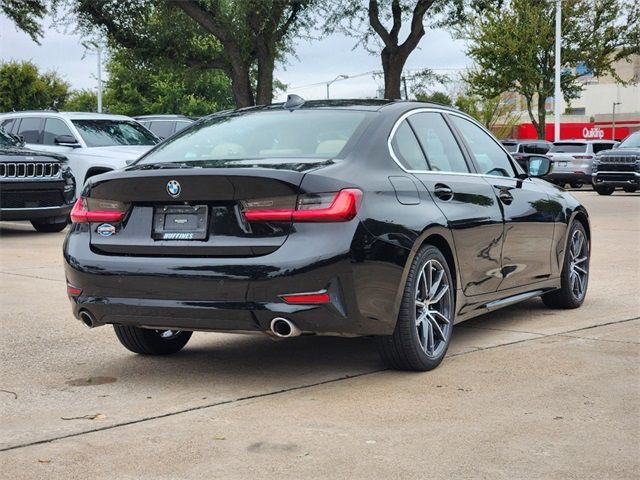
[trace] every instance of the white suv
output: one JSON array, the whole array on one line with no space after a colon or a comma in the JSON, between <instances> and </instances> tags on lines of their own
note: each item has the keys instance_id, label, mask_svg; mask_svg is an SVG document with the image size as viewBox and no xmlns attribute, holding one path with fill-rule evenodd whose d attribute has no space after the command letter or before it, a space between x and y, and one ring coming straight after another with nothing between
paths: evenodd
<instances>
[{"instance_id":1,"label":"white suv","mask_svg":"<svg viewBox=\"0 0 640 480\"><path fill-rule=\"evenodd\" d=\"M65 155L69 161L69 166L76 180L76 197L80 195L86 179L98 174L124 167L141 156L159 141L156 136L130 117L108 114L46 111L15 112L0 114L0 126L6 131L22 137L27 146L35 150L54 152Z\"/></svg>"}]
</instances>

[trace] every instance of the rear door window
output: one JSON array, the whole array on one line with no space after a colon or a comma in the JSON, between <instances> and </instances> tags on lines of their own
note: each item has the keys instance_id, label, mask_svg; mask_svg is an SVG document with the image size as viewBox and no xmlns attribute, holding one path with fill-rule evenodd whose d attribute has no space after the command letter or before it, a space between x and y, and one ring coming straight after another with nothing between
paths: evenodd
<instances>
[{"instance_id":1,"label":"rear door window","mask_svg":"<svg viewBox=\"0 0 640 480\"><path fill-rule=\"evenodd\" d=\"M183 121L176 121L175 124L175 132L181 131L182 130L188 127L193 122Z\"/></svg>"},{"instance_id":2,"label":"rear door window","mask_svg":"<svg viewBox=\"0 0 640 480\"><path fill-rule=\"evenodd\" d=\"M39 117L26 117L22 119L17 134L23 137L26 144L27 143L36 144L40 143L40 136L43 122L43 118Z\"/></svg>"},{"instance_id":3,"label":"rear door window","mask_svg":"<svg viewBox=\"0 0 640 480\"><path fill-rule=\"evenodd\" d=\"M15 119L7 119L9 120L4 120L0 125L4 130L5 132L10 133L11 133L15 122Z\"/></svg>"},{"instance_id":4,"label":"rear door window","mask_svg":"<svg viewBox=\"0 0 640 480\"><path fill-rule=\"evenodd\" d=\"M425 154L426 154L429 170L447 172L469 173L469 169L461 150L453 134L441 114L434 112L422 113L415 114L409 117L409 122L414 129Z\"/></svg>"},{"instance_id":5,"label":"rear door window","mask_svg":"<svg viewBox=\"0 0 640 480\"><path fill-rule=\"evenodd\" d=\"M157 136L163 139L167 138L173 134L174 128L173 121L153 121L148 128Z\"/></svg>"},{"instance_id":6,"label":"rear door window","mask_svg":"<svg viewBox=\"0 0 640 480\"><path fill-rule=\"evenodd\" d=\"M76 138L66 124L62 120L55 118L47 118L45 122L45 126L43 132L42 144L47 145L56 145L55 140L56 137L64 135L70 136Z\"/></svg>"}]
</instances>

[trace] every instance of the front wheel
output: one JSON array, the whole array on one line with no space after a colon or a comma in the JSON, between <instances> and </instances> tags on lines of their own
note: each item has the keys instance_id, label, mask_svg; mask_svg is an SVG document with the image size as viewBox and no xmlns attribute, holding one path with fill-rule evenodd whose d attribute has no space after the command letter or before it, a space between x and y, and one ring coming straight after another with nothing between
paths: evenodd
<instances>
[{"instance_id":1,"label":"front wheel","mask_svg":"<svg viewBox=\"0 0 640 480\"><path fill-rule=\"evenodd\" d=\"M166 330L158 330L144 329L132 326L126 326L114 325L115 334L122 345L132 352L145 355L164 355L176 353L182 349L187 343L192 335L192 331Z\"/></svg>"},{"instance_id":2,"label":"front wheel","mask_svg":"<svg viewBox=\"0 0 640 480\"><path fill-rule=\"evenodd\" d=\"M453 330L454 308L454 289L451 273L444 255L436 246L426 245L419 250L414 259L408 275L399 314L393 335L377 337L380 355L391 367L403 370L426 371L436 368L442 361L448 348Z\"/></svg>"},{"instance_id":3,"label":"front wheel","mask_svg":"<svg viewBox=\"0 0 640 480\"><path fill-rule=\"evenodd\" d=\"M590 258L589 243L584 226L578 221L574 220L569 230L567 244L561 277L561 288L542 296L542 300L546 306L551 308L570 309L577 308L581 306L586 295L589 277L589 262Z\"/></svg>"},{"instance_id":4,"label":"front wheel","mask_svg":"<svg viewBox=\"0 0 640 480\"><path fill-rule=\"evenodd\" d=\"M607 186L598 186L600 187L596 187L596 192L600 195L610 195L614 193L615 187Z\"/></svg>"},{"instance_id":5,"label":"front wheel","mask_svg":"<svg viewBox=\"0 0 640 480\"><path fill-rule=\"evenodd\" d=\"M31 223L35 230L42 233L53 233L62 231L68 224L68 220L64 219L63 221L54 222L48 221L35 220L31 220Z\"/></svg>"}]
</instances>

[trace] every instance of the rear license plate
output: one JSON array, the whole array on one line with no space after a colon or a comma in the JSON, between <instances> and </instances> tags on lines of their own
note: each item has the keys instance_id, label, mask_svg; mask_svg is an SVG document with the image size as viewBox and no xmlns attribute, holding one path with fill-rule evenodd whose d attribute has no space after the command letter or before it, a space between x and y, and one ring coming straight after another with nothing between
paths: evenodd
<instances>
[{"instance_id":1,"label":"rear license plate","mask_svg":"<svg viewBox=\"0 0 640 480\"><path fill-rule=\"evenodd\" d=\"M201 240L205 239L207 235L208 215L208 209L206 205L187 206L183 205L170 205L172 206L155 207L153 223L152 238L156 240Z\"/></svg>"},{"instance_id":2,"label":"rear license plate","mask_svg":"<svg viewBox=\"0 0 640 480\"><path fill-rule=\"evenodd\" d=\"M558 163L559 167L565 167L567 166L567 162L566 161L562 161Z\"/></svg>"}]
</instances>

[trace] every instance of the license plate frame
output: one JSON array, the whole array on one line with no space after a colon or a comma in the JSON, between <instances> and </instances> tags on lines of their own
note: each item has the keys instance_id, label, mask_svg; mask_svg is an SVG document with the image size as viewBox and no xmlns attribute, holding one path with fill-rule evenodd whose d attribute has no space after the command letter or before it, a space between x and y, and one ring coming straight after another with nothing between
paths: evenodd
<instances>
[{"instance_id":1,"label":"license plate frame","mask_svg":"<svg viewBox=\"0 0 640 480\"><path fill-rule=\"evenodd\" d=\"M208 234L209 214L209 210L207 205L165 205L154 207L152 231L151 235L154 240L175 240L179 241L200 240L206 240Z\"/></svg>"}]
</instances>

